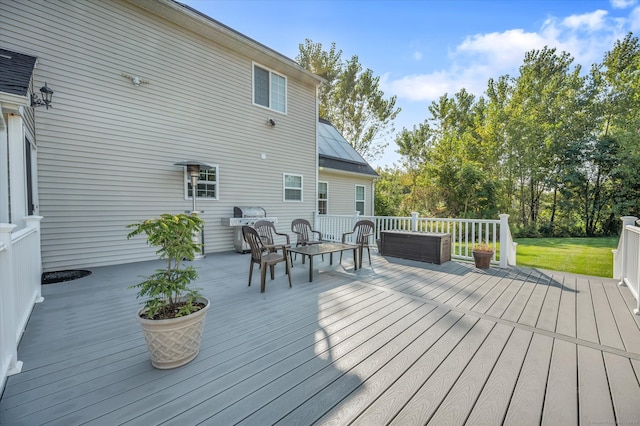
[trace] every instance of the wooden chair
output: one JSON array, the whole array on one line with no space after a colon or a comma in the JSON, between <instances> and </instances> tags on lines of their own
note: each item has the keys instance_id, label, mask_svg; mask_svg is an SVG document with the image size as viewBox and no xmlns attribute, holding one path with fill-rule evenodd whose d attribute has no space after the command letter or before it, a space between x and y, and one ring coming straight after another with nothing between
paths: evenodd
<instances>
[{"instance_id":1,"label":"wooden chair","mask_svg":"<svg viewBox=\"0 0 640 426\"><path fill-rule=\"evenodd\" d=\"M248 243L251 248L251 257L249 279L249 286L251 285L253 265L258 264L261 271L261 293L265 293L266 283L266 272L267 266L270 268L272 281L274 278L274 266L279 263L284 261L286 265L286 271L288 278L290 287L292 286L291 279L290 265L287 256L287 250L285 245L279 246L276 249L282 249L282 253L273 250L274 246L269 247L264 244L262 239L257 230L249 226L242 226L243 239Z\"/></svg>"},{"instance_id":2,"label":"wooden chair","mask_svg":"<svg viewBox=\"0 0 640 426\"><path fill-rule=\"evenodd\" d=\"M310 222L304 219L293 219L291 226L291 230L297 235L296 247L317 244L322 244L322 233L318 231L312 229ZM302 262L305 263L305 258L306 257L302 256ZM317 234L317 239L313 236Z\"/></svg>"},{"instance_id":3,"label":"wooden chair","mask_svg":"<svg viewBox=\"0 0 640 426\"><path fill-rule=\"evenodd\" d=\"M355 240L351 243L359 245L358 254L359 252L359 268L362 268L363 251L366 246L370 265L371 265L369 238L370 236L374 235L375 223L370 220L360 220L355 225L352 232L343 233L342 238L342 243L346 243L349 235L355 234ZM340 263L342 259L342 251L340 254Z\"/></svg>"}]
</instances>

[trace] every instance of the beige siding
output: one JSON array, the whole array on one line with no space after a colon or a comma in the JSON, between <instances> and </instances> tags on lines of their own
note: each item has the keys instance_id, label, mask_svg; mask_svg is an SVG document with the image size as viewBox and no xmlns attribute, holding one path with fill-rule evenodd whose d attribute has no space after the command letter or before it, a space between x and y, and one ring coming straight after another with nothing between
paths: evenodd
<instances>
[{"instance_id":1,"label":"beige siding","mask_svg":"<svg viewBox=\"0 0 640 426\"><path fill-rule=\"evenodd\" d=\"M365 216L373 215L372 203L373 197L372 192L373 188L372 184L373 180L371 177L335 172L329 169L324 169L319 172L318 180L328 182L328 214L335 215L354 214L356 209L355 204L355 185L363 185L365 189Z\"/></svg>"},{"instance_id":2,"label":"beige siding","mask_svg":"<svg viewBox=\"0 0 640 426\"><path fill-rule=\"evenodd\" d=\"M36 111L40 201L43 264L45 270L115 264L154 258L153 250L146 248L142 237L128 242L124 225L165 212L180 212L191 209L191 201L184 198L183 169L172 164L189 158L219 165L219 200L198 200L197 208L204 211L206 252L213 252L233 249L233 231L220 225L221 218L231 216L235 205L259 205L281 220L277 228L285 230L293 217L310 215L315 209L316 133L315 86L288 77L288 113L283 115L252 104L252 64L260 59L241 55L124 1L20 1L0 0L0 46L40 57L35 74L36 85L45 80L54 91L53 109ZM284 203L282 199L282 172L304 175L304 202ZM136 87L122 73L139 77L149 82ZM278 125L269 128L265 123L270 116ZM289 77L285 68L277 71Z\"/></svg>"}]
</instances>

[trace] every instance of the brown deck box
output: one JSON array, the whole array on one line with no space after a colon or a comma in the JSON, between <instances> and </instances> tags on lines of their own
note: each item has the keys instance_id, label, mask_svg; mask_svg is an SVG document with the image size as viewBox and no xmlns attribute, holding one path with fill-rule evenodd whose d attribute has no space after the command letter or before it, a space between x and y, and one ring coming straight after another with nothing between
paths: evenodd
<instances>
[{"instance_id":1,"label":"brown deck box","mask_svg":"<svg viewBox=\"0 0 640 426\"><path fill-rule=\"evenodd\" d=\"M439 264L451 260L451 234L447 233L424 233L404 231L381 231L380 252L382 255Z\"/></svg>"}]
</instances>

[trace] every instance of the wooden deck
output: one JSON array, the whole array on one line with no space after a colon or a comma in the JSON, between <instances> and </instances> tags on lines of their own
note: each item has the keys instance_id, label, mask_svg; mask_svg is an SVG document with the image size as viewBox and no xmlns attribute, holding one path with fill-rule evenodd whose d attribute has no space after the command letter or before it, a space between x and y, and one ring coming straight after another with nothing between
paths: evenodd
<instances>
[{"instance_id":1,"label":"wooden deck","mask_svg":"<svg viewBox=\"0 0 640 426\"><path fill-rule=\"evenodd\" d=\"M640 422L640 318L630 313L634 302L627 288L617 286L614 280L521 268L478 270L469 264L453 262L436 265L372 255L373 264L354 273L350 252L340 265L318 262L313 284L308 282L308 269L298 259L293 270L293 288L289 289L282 264L277 267L276 281L268 281L266 293L259 294L259 277L247 288L249 256L229 253L210 255L195 264L200 268L199 286L211 301L200 354L192 363L172 371L152 369L141 332L134 316L138 306L134 291L125 288L160 264L151 262L93 269L92 276L43 287L44 302L36 306L19 349L19 359L24 362L23 373L10 377L0 403L0 425L153 424L229 424L442 425L513 425L634 424Z\"/></svg>"}]
</instances>

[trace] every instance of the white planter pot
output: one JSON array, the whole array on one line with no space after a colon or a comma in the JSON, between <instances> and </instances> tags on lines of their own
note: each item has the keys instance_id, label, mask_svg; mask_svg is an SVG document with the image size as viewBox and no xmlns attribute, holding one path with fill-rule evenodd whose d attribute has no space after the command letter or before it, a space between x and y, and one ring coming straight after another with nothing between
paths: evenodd
<instances>
[{"instance_id":1,"label":"white planter pot","mask_svg":"<svg viewBox=\"0 0 640 426\"><path fill-rule=\"evenodd\" d=\"M159 369L168 369L178 367L188 363L198 355L206 314L211 302L206 298L202 297L197 301L207 304L204 308L192 314L178 318L159 320L144 319L140 315L145 308L138 311L137 318L141 325L150 354L152 365Z\"/></svg>"}]
</instances>

